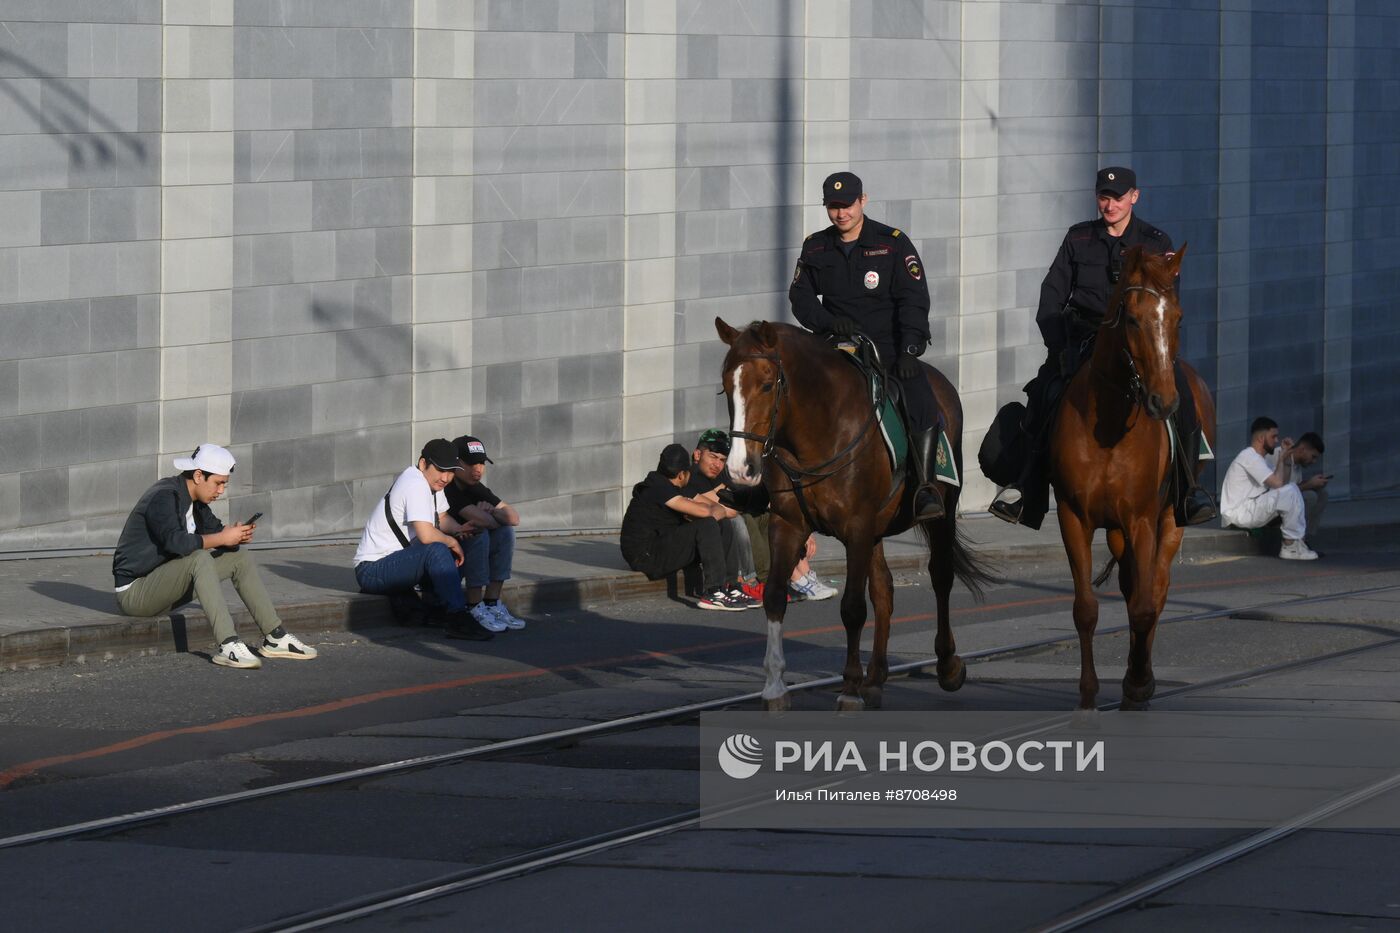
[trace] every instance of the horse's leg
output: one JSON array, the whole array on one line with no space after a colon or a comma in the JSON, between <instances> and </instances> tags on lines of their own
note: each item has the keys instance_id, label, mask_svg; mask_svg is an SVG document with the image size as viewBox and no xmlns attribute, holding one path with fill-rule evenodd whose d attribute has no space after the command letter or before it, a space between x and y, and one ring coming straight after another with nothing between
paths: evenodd
<instances>
[{"instance_id":1,"label":"horse's leg","mask_svg":"<svg viewBox=\"0 0 1400 933\"><path fill-rule=\"evenodd\" d=\"M883 552L883 541L877 541L872 551L869 570L868 587L875 620L874 638L872 652L860 690L860 695L868 708L877 709L882 706L882 687L888 676L887 652L893 603L893 579Z\"/></svg>"},{"instance_id":2,"label":"horse's leg","mask_svg":"<svg viewBox=\"0 0 1400 933\"><path fill-rule=\"evenodd\" d=\"M937 629L935 641L938 680L941 688L950 692L958 690L966 680L966 667L958 655L950 621L950 597L955 577L953 549L956 532L954 510L950 506L948 518L929 527L929 539L930 551L928 571L936 599L937 611Z\"/></svg>"},{"instance_id":3,"label":"horse's leg","mask_svg":"<svg viewBox=\"0 0 1400 933\"><path fill-rule=\"evenodd\" d=\"M769 526L770 564L763 602L767 623L767 644L764 661L765 684L761 694L765 709L771 712L781 712L790 708L791 703L784 677L786 667L782 643L782 627L787 606L787 582L797 561L798 549L806 539L806 534L783 519L776 513L771 513Z\"/></svg>"},{"instance_id":4,"label":"horse's leg","mask_svg":"<svg viewBox=\"0 0 1400 933\"><path fill-rule=\"evenodd\" d=\"M1099 689L1093 654L1093 640L1098 618L1098 601L1092 586L1092 540L1093 528L1064 502L1060 502L1057 507L1060 528L1069 561L1075 589L1073 616L1079 640L1081 656L1080 695L1079 710L1093 710Z\"/></svg>"},{"instance_id":5,"label":"horse's leg","mask_svg":"<svg viewBox=\"0 0 1400 933\"><path fill-rule=\"evenodd\" d=\"M860 659L860 638L865 623L866 603L866 583L875 546L870 533L863 531L848 538L846 542L847 579L841 602L841 616L847 639L847 653L843 673L843 683L837 706L838 711L854 711L865 707L860 692L863 671Z\"/></svg>"},{"instance_id":6,"label":"horse's leg","mask_svg":"<svg viewBox=\"0 0 1400 933\"><path fill-rule=\"evenodd\" d=\"M1143 709L1156 690L1151 664L1151 650L1158 610L1155 584L1158 556L1158 522L1145 518L1135 520L1127 531L1129 560L1120 571L1120 579L1127 607L1130 629L1130 644L1127 667L1122 686L1123 695L1120 705L1122 709Z\"/></svg>"}]
</instances>

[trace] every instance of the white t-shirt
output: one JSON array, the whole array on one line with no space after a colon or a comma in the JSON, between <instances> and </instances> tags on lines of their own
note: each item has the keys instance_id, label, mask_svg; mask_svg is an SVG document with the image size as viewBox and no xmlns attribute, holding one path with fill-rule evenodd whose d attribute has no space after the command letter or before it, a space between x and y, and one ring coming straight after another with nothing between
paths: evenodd
<instances>
[{"instance_id":1,"label":"white t-shirt","mask_svg":"<svg viewBox=\"0 0 1400 933\"><path fill-rule=\"evenodd\" d=\"M447 502L443 493L432 490L422 472L416 467L409 467L397 477L389 492L390 509L398 525L410 542L417 538L410 523L416 521L434 523L436 515L447 510ZM381 498L377 499L364 528L353 562L375 561L401 550L402 546L388 523Z\"/></svg>"},{"instance_id":2,"label":"white t-shirt","mask_svg":"<svg viewBox=\"0 0 1400 933\"><path fill-rule=\"evenodd\" d=\"M1227 470L1223 482L1220 503L1221 514L1228 520L1233 513L1245 503L1268 491L1264 481L1275 472L1260 454L1251 447L1247 447L1238 454Z\"/></svg>"}]
</instances>

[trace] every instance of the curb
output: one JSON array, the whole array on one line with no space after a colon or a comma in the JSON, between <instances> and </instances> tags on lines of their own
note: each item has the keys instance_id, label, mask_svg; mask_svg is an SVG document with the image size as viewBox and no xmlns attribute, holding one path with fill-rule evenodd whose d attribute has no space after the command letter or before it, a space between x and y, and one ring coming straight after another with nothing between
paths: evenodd
<instances>
[{"instance_id":1,"label":"curb","mask_svg":"<svg viewBox=\"0 0 1400 933\"><path fill-rule=\"evenodd\" d=\"M146 618L114 618L108 622L63 627L47 626L0 636L0 669L15 670L165 653L210 652L213 647L213 630L202 610L193 610ZM512 582L510 589L511 604L520 612L565 611L591 606L610 605L685 592L680 574L656 582L631 572L584 578ZM296 633L352 632L393 625L386 598L353 594L278 606L280 618ZM1063 545L1053 531L1041 531L1038 540L1016 545L971 546L998 576L1002 565L1015 562L1065 561ZM1258 554L1257 544L1243 532L1212 530L1206 534L1188 535L1181 559L1187 562ZM922 572L928 563L926 553L889 555L887 562L892 571ZM839 578L845 571L844 559L819 559L813 563L820 575ZM242 632L254 629L251 617L241 606L231 614ZM1100 542L1095 547L1096 567L1107 559L1107 548ZM1348 541L1366 529L1347 530Z\"/></svg>"}]
</instances>

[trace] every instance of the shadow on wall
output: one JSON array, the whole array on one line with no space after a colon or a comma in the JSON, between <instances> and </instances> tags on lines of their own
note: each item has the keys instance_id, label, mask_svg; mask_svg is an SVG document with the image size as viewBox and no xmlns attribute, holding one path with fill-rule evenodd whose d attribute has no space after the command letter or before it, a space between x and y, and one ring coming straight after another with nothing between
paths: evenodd
<instances>
[{"instance_id":1,"label":"shadow on wall","mask_svg":"<svg viewBox=\"0 0 1400 933\"><path fill-rule=\"evenodd\" d=\"M47 72L12 52L0 49L0 68L18 71L41 82L41 94L54 94L55 106L46 109L27 98L14 87L10 80L0 78L0 91L14 101L17 106L34 120L44 134L52 137L67 150L71 166L80 167L90 164L109 164L117 158L114 144L140 163L145 163L149 155L144 141L138 136L123 130L111 119L91 104L89 100L71 88L65 78Z\"/></svg>"}]
</instances>

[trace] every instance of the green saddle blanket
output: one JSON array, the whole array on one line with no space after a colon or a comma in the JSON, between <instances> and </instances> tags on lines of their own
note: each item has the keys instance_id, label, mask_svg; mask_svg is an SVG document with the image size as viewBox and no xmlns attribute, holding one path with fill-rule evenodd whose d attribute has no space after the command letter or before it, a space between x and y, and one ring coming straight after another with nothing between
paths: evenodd
<instances>
[{"instance_id":1,"label":"green saddle blanket","mask_svg":"<svg viewBox=\"0 0 1400 933\"><path fill-rule=\"evenodd\" d=\"M881 433L893 470L897 473L905 468L909 453L909 440L904 416L889 393L884 388L886 380L883 374L875 370L874 366L861 358L854 348L847 350L842 346L846 356L862 372L872 403L879 405L879 422ZM960 486L960 479L950 443L945 430L940 429L935 460L935 472L939 481L954 486Z\"/></svg>"}]
</instances>

